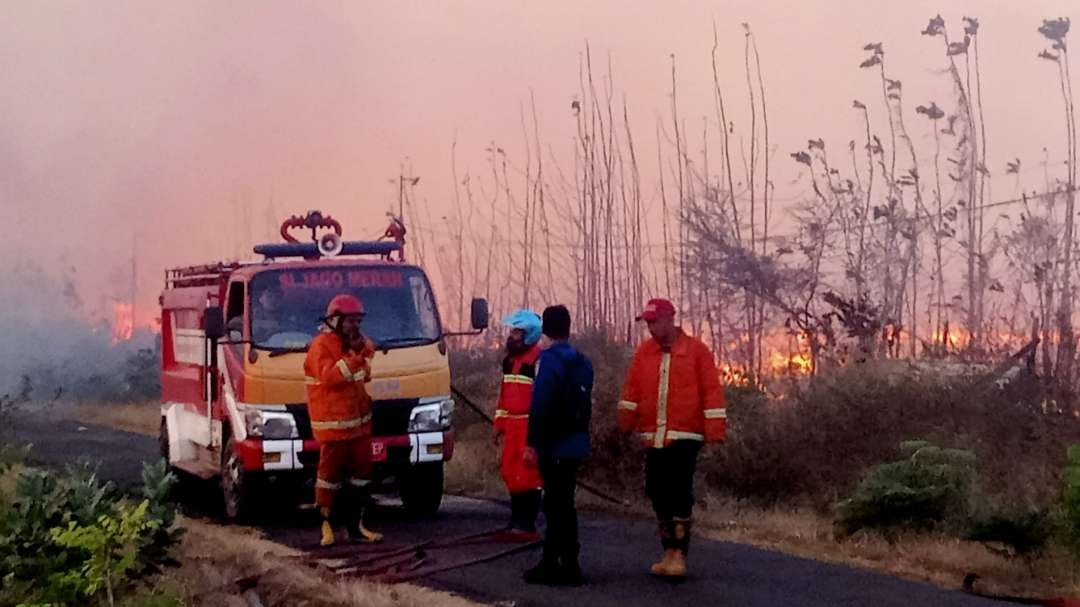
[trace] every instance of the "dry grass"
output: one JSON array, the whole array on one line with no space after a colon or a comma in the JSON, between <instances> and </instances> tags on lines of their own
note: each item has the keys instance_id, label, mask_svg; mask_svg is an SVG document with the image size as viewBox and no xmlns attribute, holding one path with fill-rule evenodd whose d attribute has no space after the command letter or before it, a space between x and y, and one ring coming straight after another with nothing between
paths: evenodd
<instances>
[{"instance_id":1,"label":"dry grass","mask_svg":"<svg viewBox=\"0 0 1080 607\"><path fill-rule=\"evenodd\" d=\"M445 487L446 492L455 494L488 497L506 497L506 490L498 471L498 449L494 440L493 430L484 424L475 424L460 431L456 437L453 457L450 463L446 466Z\"/></svg>"},{"instance_id":2,"label":"dry grass","mask_svg":"<svg viewBox=\"0 0 1080 607\"><path fill-rule=\"evenodd\" d=\"M478 604L454 595L408 584L386 585L339 577L302 565L297 558L302 553L266 539L258 531L234 527L223 527L195 519L182 518L180 523L187 531L178 552L180 567L170 570L155 583L156 589L178 595L190 606L246 606L236 585L237 580L253 576L258 580L255 589L264 604L303 607L357 606L366 607L448 606L463 607Z\"/></svg>"},{"instance_id":3,"label":"dry grass","mask_svg":"<svg viewBox=\"0 0 1080 607\"><path fill-rule=\"evenodd\" d=\"M4 470L0 471L0 510L4 507L15 493L16 485L19 476L24 470L23 464L15 464L8 467Z\"/></svg>"},{"instance_id":4,"label":"dry grass","mask_svg":"<svg viewBox=\"0 0 1080 607\"><path fill-rule=\"evenodd\" d=\"M713 539L749 544L812 559L864 568L953 589L960 588L965 575L972 572L980 575L979 592L1020 596L1071 596L1080 592L1080 583L1075 574L1075 562L1063 549L1055 549L1029 564L1022 560L1007 558L990 550L982 544L939 535L925 534L907 534L890 543L878 534L862 532L843 542L835 540L831 519L811 511L794 508L762 508L716 496L706 496L696 513L699 533Z\"/></svg>"},{"instance_id":5,"label":"dry grass","mask_svg":"<svg viewBox=\"0 0 1080 607\"><path fill-rule=\"evenodd\" d=\"M149 402L123 403L94 402L80 403L64 411L65 416L84 423L108 427L129 432L156 437L159 433L161 420L160 409L160 402Z\"/></svg>"}]
</instances>

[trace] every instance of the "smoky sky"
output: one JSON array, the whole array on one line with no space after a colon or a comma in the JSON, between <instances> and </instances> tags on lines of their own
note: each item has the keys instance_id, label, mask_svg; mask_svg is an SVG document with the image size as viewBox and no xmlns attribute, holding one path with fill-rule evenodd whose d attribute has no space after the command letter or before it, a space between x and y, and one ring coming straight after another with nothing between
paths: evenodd
<instances>
[{"instance_id":1,"label":"smoky sky","mask_svg":"<svg viewBox=\"0 0 1080 607\"><path fill-rule=\"evenodd\" d=\"M8 2L0 6L0 200L6 225L0 245L0 277L9 284L25 279L27 259L73 297L44 297L35 308L90 319L107 318L111 300L127 300L134 275L140 323L152 322L164 267L247 255L253 241L273 239L281 216L319 207L344 220L347 237L378 235L396 195L396 178L404 164L423 178L415 196L434 218L446 212L452 196L450 148L456 142L458 173L485 178L484 148L494 142L520 161L524 148L522 118L533 95L546 159L571 172L575 127L569 104L579 96L579 62L587 41L603 85L610 65L614 103L627 103L643 158L655 156L657 131L670 133L671 55L676 61L679 101L691 155L701 153L704 124L715 120L710 59L714 21L718 32L718 73L739 136L744 136L748 105L743 65L744 21L756 32L764 72L777 200L784 204L807 194L806 178L787 154L805 147L806 140L822 137L839 153L860 134L861 117L850 109L855 98L875 106L875 130L885 129L877 75L857 68L867 42L884 42L891 75L904 81L909 107L933 100L946 109L955 104L939 42L918 34L939 11L957 32L963 15L979 16L993 199L1042 186L1044 157L1059 174L1065 139L1055 68L1035 57L1046 46L1036 30L1042 19L1077 13L1072 2L860 2L569 2L523 3L488 0L458 3L412 2ZM655 199L655 162L642 169L647 199ZM930 131L909 116L916 146L929 146ZM1004 162L1022 158L1026 172L1005 177ZM1 305L9 319L23 318L10 297Z\"/></svg>"}]
</instances>

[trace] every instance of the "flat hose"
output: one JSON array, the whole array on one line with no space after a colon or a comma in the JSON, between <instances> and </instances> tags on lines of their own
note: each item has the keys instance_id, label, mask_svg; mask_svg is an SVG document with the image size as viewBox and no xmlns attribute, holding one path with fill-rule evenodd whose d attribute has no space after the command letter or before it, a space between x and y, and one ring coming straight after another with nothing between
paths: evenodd
<instances>
[{"instance_id":1,"label":"flat hose","mask_svg":"<svg viewBox=\"0 0 1080 607\"><path fill-rule=\"evenodd\" d=\"M630 506L627 502L604 492L597 488L581 480L577 480L576 483L578 487L587 492L606 501L626 507ZM493 419L481 408L474 402L454 386L451 386L452 394L461 401L490 425L494 425Z\"/></svg>"}]
</instances>

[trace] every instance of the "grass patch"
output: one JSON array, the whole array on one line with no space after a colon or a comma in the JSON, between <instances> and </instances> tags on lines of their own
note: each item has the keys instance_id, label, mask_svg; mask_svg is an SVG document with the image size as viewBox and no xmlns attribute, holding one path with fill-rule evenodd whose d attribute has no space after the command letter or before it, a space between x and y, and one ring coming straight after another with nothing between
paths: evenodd
<instances>
[{"instance_id":1,"label":"grass patch","mask_svg":"<svg viewBox=\"0 0 1080 607\"><path fill-rule=\"evenodd\" d=\"M161 416L160 403L152 401L124 403L99 402L80 403L64 411L65 417L87 424L102 426L124 431L150 436L158 436L160 430Z\"/></svg>"}]
</instances>

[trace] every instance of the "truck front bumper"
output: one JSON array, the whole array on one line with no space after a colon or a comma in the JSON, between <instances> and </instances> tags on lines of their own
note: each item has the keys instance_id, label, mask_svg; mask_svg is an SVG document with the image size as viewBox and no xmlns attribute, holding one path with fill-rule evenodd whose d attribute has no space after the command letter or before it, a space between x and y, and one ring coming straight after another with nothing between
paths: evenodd
<instances>
[{"instance_id":1,"label":"truck front bumper","mask_svg":"<svg viewBox=\"0 0 1080 607\"><path fill-rule=\"evenodd\" d=\"M269 473L306 470L315 471L319 458L319 442L313 439L297 439L265 440L251 438L235 443L236 451L243 461L245 470L252 471L264 471ZM376 467L387 466L413 465L431 462L450 461L454 450L454 430L444 431L412 433L394 436L378 436L372 438L372 461Z\"/></svg>"}]
</instances>

